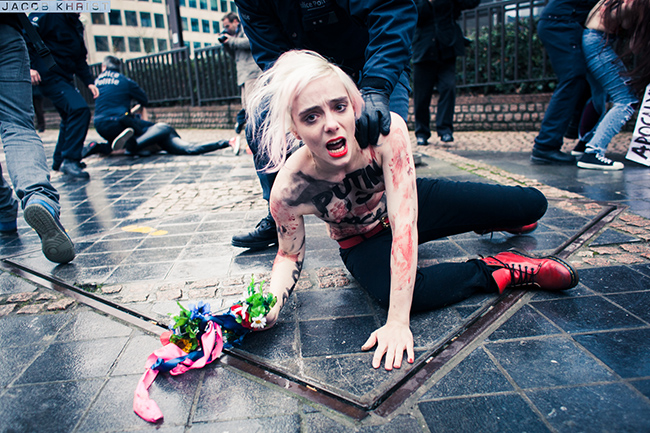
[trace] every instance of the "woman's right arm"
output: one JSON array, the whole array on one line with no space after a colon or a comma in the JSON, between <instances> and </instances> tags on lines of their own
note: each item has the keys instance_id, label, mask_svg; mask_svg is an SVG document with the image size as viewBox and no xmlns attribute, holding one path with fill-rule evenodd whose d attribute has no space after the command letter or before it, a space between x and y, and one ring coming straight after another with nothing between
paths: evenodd
<instances>
[{"instance_id":1,"label":"woman's right arm","mask_svg":"<svg viewBox=\"0 0 650 433\"><path fill-rule=\"evenodd\" d=\"M270 292L277 297L277 303L267 316L267 328L273 326L277 320L280 311L292 293L301 273L305 252L305 232L303 216L297 212L296 208L288 205L281 200L277 200L272 196L270 202L271 212L278 228L278 250L271 273Z\"/></svg>"}]
</instances>

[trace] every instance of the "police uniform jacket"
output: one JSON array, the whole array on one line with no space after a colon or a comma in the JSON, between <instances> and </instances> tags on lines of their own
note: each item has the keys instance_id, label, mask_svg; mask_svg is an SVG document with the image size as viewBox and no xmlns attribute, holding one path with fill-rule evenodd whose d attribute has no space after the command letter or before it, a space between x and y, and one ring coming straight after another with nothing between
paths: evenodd
<instances>
[{"instance_id":1,"label":"police uniform jacket","mask_svg":"<svg viewBox=\"0 0 650 433\"><path fill-rule=\"evenodd\" d=\"M95 79L95 84L101 93L95 102L95 112L94 119L95 123L111 118L120 118L126 114L130 108L132 100L137 101L140 105L146 106L148 102L147 94L139 86L136 82L114 70L107 69Z\"/></svg>"},{"instance_id":2,"label":"police uniform jacket","mask_svg":"<svg viewBox=\"0 0 650 433\"><path fill-rule=\"evenodd\" d=\"M30 48L31 67L39 72L43 81L47 81L57 76L71 82L76 74L86 86L93 84L94 78L87 63L87 52L84 41L83 30L83 25L80 21L77 13L34 13L29 16L43 41L51 52L57 66L48 70L32 46Z\"/></svg>"},{"instance_id":3,"label":"police uniform jacket","mask_svg":"<svg viewBox=\"0 0 650 433\"><path fill-rule=\"evenodd\" d=\"M243 25L250 42L253 55L258 65L265 71L283 53L292 49L309 49L317 52L338 65L358 82L359 86L392 92L401 74L409 66L413 33L417 17L417 11L413 0L235 0Z\"/></svg>"}]
</instances>

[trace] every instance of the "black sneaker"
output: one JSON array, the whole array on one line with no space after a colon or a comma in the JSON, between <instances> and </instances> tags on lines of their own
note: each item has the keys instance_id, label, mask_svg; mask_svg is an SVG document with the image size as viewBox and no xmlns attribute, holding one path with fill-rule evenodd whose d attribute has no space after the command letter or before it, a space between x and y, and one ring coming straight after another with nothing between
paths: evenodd
<instances>
[{"instance_id":1,"label":"black sneaker","mask_svg":"<svg viewBox=\"0 0 650 433\"><path fill-rule=\"evenodd\" d=\"M255 249L263 249L278 243L278 236L275 222L270 214L269 214L259 222L254 230L246 234L233 236L231 242L233 246L242 248Z\"/></svg>"},{"instance_id":2,"label":"black sneaker","mask_svg":"<svg viewBox=\"0 0 650 433\"><path fill-rule=\"evenodd\" d=\"M46 258L51 261L57 263L69 263L75 256L74 245L70 238L61 224L53 208L45 201L38 199L31 199L28 203L24 210L24 217L27 223L36 231L40 238L42 243L42 250Z\"/></svg>"},{"instance_id":3,"label":"black sneaker","mask_svg":"<svg viewBox=\"0 0 650 433\"><path fill-rule=\"evenodd\" d=\"M586 142L581 140L579 140L574 148L571 152L571 155L575 156L579 156L583 155L586 149Z\"/></svg>"},{"instance_id":4,"label":"black sneaker","mask_svg":"<svg viewBox=\"0 0 650 433\"><path fill-rule=\"evenodd\" d=\"M597 153L584 153L579 159L577 163L578 167L586 169L613 170L621 170L624 168L624 164L620 162L616 162L609 159L604 156Z\"/></svg>"},{"instance_id":5,"label":"black sneaker","mask_svg":"<svg viewBox=\"0 0 650 433\"><path fill-rule=\"evenodd\" d=\"M63 173L71 177L81 179L89 179L89 174L83 170L82 164L78 161L70 160L67 159L63 161L59 170Z\"/></svg>"},{"instance_id":6,"label":"black sneaker","mask_svg":"<svg viewBox=\"0 0 650 433\"><path fill-rule=\"evenodd\" d=\"M426 138L422 137L417 137L417 145L421 146L425 146L428 145L428 140Z\"/></svg>"}]
</instances>

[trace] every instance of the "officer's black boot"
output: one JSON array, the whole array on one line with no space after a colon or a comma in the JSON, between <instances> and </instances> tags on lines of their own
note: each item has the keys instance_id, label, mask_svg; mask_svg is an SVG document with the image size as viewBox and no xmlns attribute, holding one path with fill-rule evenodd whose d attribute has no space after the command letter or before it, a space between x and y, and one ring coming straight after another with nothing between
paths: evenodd
<instances>
[{"instance_id":1,"label":"officer's black boot","mask_svg":"<svg viewBox=\"0 0 650 433\"><path fill-rule=\"evenodd\" d=\"M246 234L240 235L236 235L232 237L232 245L237 247L253 249L263 249L278 243L278 237L276 225L270 213L260 221L254 230Z\"/></svg>"}]
</instances>

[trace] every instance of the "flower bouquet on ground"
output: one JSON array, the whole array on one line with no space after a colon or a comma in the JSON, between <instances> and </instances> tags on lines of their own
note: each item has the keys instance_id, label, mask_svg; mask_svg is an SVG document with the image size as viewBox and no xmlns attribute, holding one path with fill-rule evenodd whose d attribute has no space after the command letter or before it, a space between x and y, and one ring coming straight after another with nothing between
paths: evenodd
<instances>
[{"instance_id":1,"label":"flower bouquet on ground","mask_svg":"<svg viewBox=\"0 0 650 433\"><path fill-rule=\"evenodd\" d=\"M137 415L149 422L156 422L162 419L163 415L156 403L149 398L148 389L159 372L168 372L173 375L179 375L190 369L201 368L221 356L224 347L228 348L240 342L247 333L254 329L263 329L266 325L266 316L278 300L271 294L264 295L262 288L264 281L259 284L256 291L254 279L252 278L244 297L221 314L211 315L210 304L199 302L197 306L191 303L188 310L179 303L180 313L172 317L174 323L170 326L170 330L162 334L160 338L163 346L150 355L145 364L146 369L135 390L133 408Z\"/></svg>"}]
</instances>

